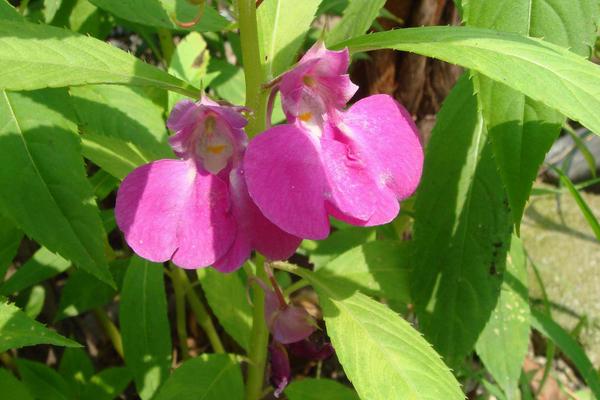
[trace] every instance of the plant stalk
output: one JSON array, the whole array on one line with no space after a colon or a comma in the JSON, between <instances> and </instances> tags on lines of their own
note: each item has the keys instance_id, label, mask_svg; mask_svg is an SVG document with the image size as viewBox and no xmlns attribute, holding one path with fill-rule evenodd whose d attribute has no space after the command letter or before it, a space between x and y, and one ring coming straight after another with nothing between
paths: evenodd
<instances>
[{"instance_id":1,"label":"plant stalk","mask_svg":"<svg viewBox=\"0 0 600 400\"><path fill-rule=\"evenodd\" d=\"M99 323L107 336L108 336L115 350L122 359L124 359L124 355L121 335L118 329L108 316L105 310L100 308L93 309L93 313Z\"/></svg>"},{"instance_id":2,"label":"plant stalk","mask_svg":"<svg viewBox=\"0 0 600 400\"><path fill-rule=\"evenodd\" d=\"M189 350L187 344L186 308L185 297L186 288L180 274L176 271L177 267L172 264L170 265L172 273L170 275L172 282L175 296L176 318L176 326L181 356L182 360L187 360L189 357Z\"/></svg>"}]
</instances>

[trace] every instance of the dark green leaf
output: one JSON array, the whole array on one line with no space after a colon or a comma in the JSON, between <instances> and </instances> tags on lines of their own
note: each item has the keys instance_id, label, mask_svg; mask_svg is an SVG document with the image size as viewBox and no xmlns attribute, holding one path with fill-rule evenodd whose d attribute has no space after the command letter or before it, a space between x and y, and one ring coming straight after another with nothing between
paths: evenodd
<instances>
[{"instance_id":1,"label":"dark green leaf","mask_svg":"<svg viewBox=\"0 0 600 400\"><path fill-rule=\"evenodd\" d=\"M37 400L69 400L73 399L73 395L67 382L54 370L42 363L22 359L18 359L17 362L18 369L24 383Z\"/></svg>"},{"instance_id":2,"label":"dark green leaf","mask_svg":"<svg viewBox=\"0 0 600 400\"><path fill-rule=\"evenodd\" d=\"M0 216L0 293L2 286L2 282L9 266L16 254L22 238L23 234L15 225L12 221L1 215Z\"/></svg>"},{"instance_id":3,"label":"dark green leaf","mask_svg":"<svg viewBox=\"0 0 600 400\"><path fill-rule=\"evenodd\" d=\"M117 292L114 289L83 271L76 271L70 275L62 291L55 320L60 320L69 317L73 317L95 308L100 307L110 302Z\"/></svg>"},{"instance_id":4,"label":"dark green leaf","mask_svg":"<svg viewBox=\"0 0 600 400\"><path fill-rule=\"evenodd\" d=\"M371 26L373 22L378 16L380 11L385 4L387 0L350 0L349 4L345 9L342 18L326 36L326 42L329 46L365 33Z\"/></svg>"},{"instance_id":5,"label":"dark green leaf","mask_svg":"<svg viewBox=\"0 0 600 400\"><path fill-rule=\"evenodd\" d=\"M83 392L82 399L99 400L112 400L125 390L132 378L128 369L123 367L116 367L106 369L91 377Z\"/></svg>"},{"instance_id":6,"label":"dark green leaf","mask_svg":"<svg viewBox=\"0 0 600 400\"><path fill-rule=\"evenodd\" d=\"M2 392L6 399L25 400L34 400L24 384L15 378L8 370L4 369L0 369L0 387L2 388ZM3 2L0 0L0 4ZM0 11L2 7L0 5Z\"/></svg>"},{"instance_id":7,"label":"dark green leaf","mask_svg":"<svg viewBox=\"0 0 600 400\"><path fill-rule=\"evenodd\" d=\"M82 348L66 348L61 359L58 370L60 374L67 382L70 387L71 393L76 394L76 398L80 398L83 389L94 373L94 369L91 361L87 353Z\"/></svg>"},{"instance_id":8,"label":"dark green leaf","mask_svg":"<svg viewBox=\"0 0 600 400\"><path fill-rule=\"evenodd\" d=\"M14 21L22 21L23 19L22 17L15 8L10 5L7 0L0 0L0 19L2 19Z\"/></svg>"}]
</instances>

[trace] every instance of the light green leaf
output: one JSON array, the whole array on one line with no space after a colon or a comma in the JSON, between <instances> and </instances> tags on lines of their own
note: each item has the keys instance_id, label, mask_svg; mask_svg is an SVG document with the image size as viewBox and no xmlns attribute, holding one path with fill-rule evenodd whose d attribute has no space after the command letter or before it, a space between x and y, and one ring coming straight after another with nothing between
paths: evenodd
<instances>
[{"instance_id":1,"label":"light green leaf","mask_svg":"<svg viewBox=\"0 0 600 400\"><path fill-rule=\"evenodd\" d=\"M100 281L83 271L79 270L71 274L68 279L62 290L55 320L57 321L69 317L73 317L95 308L103 306L111 301L117 292L113 288Z\"/></svg>"},{"instance_id":2,"label":"light green leaf","mask_svg":"<svg viewBox=\"0 0 600 400\"><path fill-rule=\"evenodd\" d=\"M246 285L242 278L241 271L228 274L224 274L211 268L197 269L198 277L211 309L225 330L244 350L248 351L250 343L250 335L252 323L252 308L249 303L246 294Z\"/></svg>"},{"instance_id":3,"label":"light green leaf","mask_svg":"<svg viewBox=\"0 0 600 400\"><path fill-rule=\"evenodd\" d=\"M202 81L207 71L208 64L210 60L210 55L205 41L199 33L191 32L178 44L172 56L168 72L174 76L179 78L187 82L196 87L203 87ZM176 103L186 97L178 93L169 92L168 109L171 110Z\"/></svg>"},{"instance_id":4,"label":"light green leaf","mask_svg":"<svg viewBox=\"0 0 600 400\"><path fill-rule=\"evenodd\" d=\"M30 90L50 87L73 86L104 83L119 84L127 84L137 86L152 86L174 91L194 97L199 94L199 90L155 67L147 64L127 53L99 40L66 30L44 25L0 20L0 87L9 90Z\"/></svg>"},{"instance_id":5,"label":"light green leaf","mask_svg":"<svg viewBox=\"0 0 600 400\"><path fill-rule=\"evenodd\" d=\"M2 282L9 266L16 254L22 238L23 234L15 225L15 224L0 214L0 290L1 292Z\"/></svg>"},{"instance_id":6,"label":"light green leaf","mask_svg":"<svg viewBox=\"0 0 600 400\"><path fill-rule=\"evenodd\" d=\"M108 368L91 377L83 392L82 399L105 400L112 400L125 390L132 378L129 369L122 367L114 367L112 368Z\"/></svg>"},{"instance_id":7,"label":"light green leaf","mask_svg":"<svg viewBox=\"0 0 600 400\"><path fill-rule=\"evenodd\" d=\"M235 66L228 67L228 69L232 67L233 74L223 74L211 81L211 86L219 97L233 104L245 104L246 93L245 92L245 76L242 68ZM221 63L222 65L227 63ZM228 78L225 81L224 78Z\"/></svg>"},{"instance_id":8,"label":"light green leaf","mask_svg":"<svg viewBox=\"0 0 600 400\"><path fill-rule=\"evenodd\" d=\"M18 369L23 381L33 396L38 400L71 400L73 395L68 384L56 371L42 363L18 358L17 363Z\"/></svg>"},{"instance_id":9,"label":"light green leaf","mask_svg":"<svg viewBox=\"0 0 600 400\"><path fill-rule=\"evenodd\" d=\"M316 275L337 280L339 285L347 285L352 289L358 289L369 295L384 297L409 303L410 301L409 276L411 271L410 266L410 248L408 243L404 243L388 241L374 241L356 247L340 255L324 266L316 270Z\"/></svg>"},{"instance_id":10,"label":"light green leaf","mask_svg":"<svg viewBox=\"0 0 600 400\"><path fill-rule=\"evenodd\" d=\"M0 205L25 233L50 250L56 252L107 283L112 284L104 252L104 241L105 235L91 188L85 174L79 138L66 91L59 89L21 93L0 92L0 128L0 157L3 161L3 167L0 171L0 186L12 188L0 192Z\"/></svg>"},{"instance_id":11,"label":"light green leaf","mask_svg":"<svg viewBox=\"0 0 600 400\"><path fill-rule=\"evenodd\" d=\"M29 289L19 293L19 294L15 299L15 305L21 309L29 318L34 319L38 317L42 310L45 302L46 294L45 288L41 285L35 285Z\"/></svg>"},{"instance_id":12,"label":"light green leaf","mask_svg":"<svg viewBox=\"0 0 600 400\"><path fill-rule=\"evenodd\" d=\"M237 360L232 356L224 354L204 354L196 358L184 362L180 367L176 369L160 390L154 400L220 400L224 399L233 400L240 400L244 398L244 388L241 371Z\"/></svg>"},{"instance_id":13,"label":"light green leaf","mask_svg":"<svg viewBox=\"0 0 600 400\"><path fill-rule=\"evenodd\" d=\"M313 20L321 0L304 0L300 2L293 0L265 0L257 10L258 31L260 55L264 75L268 80L276 77L285 71L293 63Z\"/></svg>"},{"instance_id":14,"label":"light green leaf","mask_svg":"<svg viewBox=\"0 0 600 400\"><path fill-rule=\"evenodd\" d=\"M389 48L417 53L466 67L489 77L523 93L529 97L561 112L570 118L580 122L594 132L600 134L600 115L597 111L600 107L600 67L562 47L537 39L527 38L519 35L469 27L421 27L376 33L355 38L336 45L336 49L347 46L354 52L366 51L384 48Z\"/></svg>"},{"instance_id":15,"label":"light green leaf","mask_svg":"<svg viewBox=\"0 0 600 400\"><path fill-rule=\"evenodd\" d=\"M114 177L107 172L101 169L97 171L94 175L89 178L89 181L97 201L103 200L119 185L119 180ZM104 229L108 232L108 230Z\"/></svg>"},{"instance_id":16,"label":"light green leaf","mask_svg":"<svg viewBox=\"0 0 600 400\"><path fill-rule=\"evenodd\" d=\"M42 247L24 264L18 268L16 272L4 283L0 287L0 295L10 295L53 277L67 270L71 264L70 262Z\"/></svg>"},{"instance_id":17,"label":"light green leaf","mask_svg":"<svg viewBox=\"0 0 600 400\"><path fill-rule=\"evenodd\" d=\"M6 396L7 399L30 400L34 400L24 384L15 378L8 370L4 369L0 369L0 386L2 389L3 396Z\"/></svg>"},{"instance_id":18,"label":"light green leaf","mask_svg":"<svg viewBox=\"0 0 600 400\"><path fill-rule=\"evenodd\" d=\"M339 382L328 379L317 379L308 378L300 380L295 380L285 389L285 393L289 400L319 400L323 399L332 400L359 400L358 396L353 390L348 387L343 385Z\"/></svg>"},{"instance_id":19,"label":"light green leaf","mask_svg":"<svg viewBox=\"0 0 600 400\"><path fill-rule=\"evenodd\" d=\"M58 370L60 374L67 382L70 387L72 393L76 394L76 398L80 398L82 391L90 378L94 375L94 368L90 359L86 351L80 348L67 348L62 355Z\"/></svg>"},{"instance_id":20,"label":"light green leaf","mask_svg":"<svg viewBox=\"0 0 600 400\"><path fill-rule=\"evenodd\" d=\"M334 232L324 240L318 241L306 240L302 243L302 247L308 250L310 262L314 264L317 270L342 253L367 242L375 239L376 233L374 229L363 227L350 227L350 228L339 230Z\"/></svg>"},{"instance_id":21,"label":"light green leaf","mask_svg":"<svg viewBox=\"0 0 600 400\"><path fill-rule=\"evenodd\" d=\"M516 399L521 371L528 350L530 330L530 310L528 302L529 297L527 283L526 258L522 243L517 237L513 236L498 303L477 342L476 347L477 352L487 369L502 388L508 399Z\"/></svg>"},{"instance_id":22,"label":"light green leaf","mask_svg":"<svg viewBox=\"0 0 600 400\"><path fill-rule=\"evenodd\" d=\"M81 133L105 136L125 140L149 152L165 158L172 156L172 152L167 143L167 133L163 115L164 109L156 105L150 98L146 88L140 88L117 85L92 85L94 86L75 87L70 90L74 107L78 117Z\"/></svg>"},{"instance_id":23,"label":"light green leaf","mask_svg":"<svg viewBox=\"0 0 600 400\"><path fill-rule=\"evenodd\" d=\"M97 6L110 12L119 17L129 21L157 28L166 28L176 30L186 30L173 23L172 17L176 16L179 21L186 22L193 20L197 13L198 7L189 3L185 0L90 0ZM225 28L228 23L215 9L209 6L205 6L203 15L200 21L191 29L202 32L211 31L219 31Z\"/></svg>"},{"instance_id":24,"label":"light green leaf","mask_svg":"<svg viewBox=\"0 0 600 400\"><path fill-rule=\"evenodd\" d=\"M378 16L381 9L385 4L387 0L350 0L349 4L345 9L341 20L336 24L332 30L326 37L326 44L335 44L347 39L349 39L365 33L371 26L373 22Z\"/></svg>"},{"instance_id":25,"label":"light green leaf","mask_svg":"<svg viewBox=\"0 0 600 400\"><path fill-rule=\"evenodd\" d=\"M35 345L38 344L50 344L59 346L76 347L81 347L78 343L64 337L48 329L38 322L31 319L15 306L11 304L4 303L0 303L0 353L9 349Z\"/></svg>"},{"instance_id":26,"label":"light green leaf","mask_svg":"<svg viewBox=\"0 0 600 400\"><path fill-rule=\"evenodd\" d=\"M323 277L299 267L290 266L284 268L309 280L318 293L328 333L343 368L361 398L372 400L404 399L456 400L465 398L458 383L450 371L444 364L440 357L412 326L386 306L358 292L349 291L347 285L340 285L336 278Z\"/></svg>"},{"instance_id":27,"label":"light green leaf","mask_svg":"<svg viewBox=\"0 0 600 400\"><path fill-rule=\"evenodd\" d=\"M494 147L494 154L509 198L515 225L519 226L524 208L540 166L547 152L558 135L565 118L558 112L530 99L503 84L479 75L476 84L485 122ZM595 19L600 9L600 4L595 0L583 0L568 4L561 0L508 0L499 5L495 0L481 0L468 3L465 14L468 25L522 34L543 39L568 48L583 56L589 56L591 47L596 34Z\"/></svg>"},{"instance_id":28,"label":"light green leaf","mask_svg":"<svg viewBox=\"0 0 600 400\"><path fill-rule=\"evenodd\" d=\"M58 10L61 6L62 2L62 0L44 0L44 10L43 8L44 19L46 23L50 23L54 18Z\"/></svg>"},{"instance_id":29,"label":"light green leaf","mask_svg":"<svg viewBox=\"0 0 600 400\"><path fill-rule=\"evenodd\" d=\"M411 288L422 331L449 365L455 365L470 352L494 309L498 298L511 231L511 221L505 194L491 153L491 149L470 80L464 75L446 99L437 117L437 122L428 145L422 179L415 202L414 252Z\"/></svg>"},{"instance_id":30,"label":"light green leaf","mask_svg":"<svg viewBox=\"0 0 600 400\"><path fill-rule=\"evenodd\" d=\"M167 316L167 305L164 285L162 265L152 263L135 256L131 261L124 279L119 316L123 345L126 366L131 370L139 396L144 400L151 398L168 376L171 363L171 339L169 322Z\"/></svg>"}]
</instances>

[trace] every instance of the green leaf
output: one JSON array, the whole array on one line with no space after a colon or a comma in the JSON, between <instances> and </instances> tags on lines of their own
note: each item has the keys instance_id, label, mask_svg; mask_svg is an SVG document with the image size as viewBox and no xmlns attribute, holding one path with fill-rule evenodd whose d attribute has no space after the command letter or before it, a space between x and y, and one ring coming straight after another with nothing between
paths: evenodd
<instances>
[{"instance_id":1,"label":"green leaf","mask_svg":"<svg viewBox=\"0 0 600 400\"><path fill-rule=\"evenodd\" d=\"M352 289L358 289L369 295L383 297L409 303L410 301L409 276L411 271L410 264L410 248L408 243L404 243L388 241L374 241L356 247L335 258L323 267L316 270L316 275L337 280L339 285L347 285Z\"/></svg>"},{"instance_id":2,"label":"green leaf","mask_svg":"<svg viewBox=\"0 0 600 400\"><path fill-rule=\"evenodd\" d=\"M176 369L160 390L154 400L220 400L224 399L239 400L244 399L244 388L241 371L238 362L233 356L224 354L204 354L196 358L184 362L180 367Z\"/></svg>"},{"instance_id":3,"label":"green leaf","mask_svg":"<svg viewBox=\"0 0 600 400\"><path fill-rule=\"evenodd\" d=\"M484 118L494 147L494 153L513 213L514 223L518 227L535 178L547 152L558 135L565 118L559 113L541 104L530 99L501 83L496 82L480 75L476 81ZM522 34L528 36L537 37L571 49L581 55L588 56L596 33L595 19L600 9L597 0L585 0L568 4L561 0L547 0L536 2L529 0L507 0L499 7L497 2L492 0L481 0L469 3L465 13L465 19L468 25Z\"/></svg>"},{"instance_id":4,"label":"green leaf","mask_svg":"<svg viewBox=\"0 0 600 400\"><path fill-rule=\"evenodd\" d=\"M355 247L375 239L375 230L370 228L360 227L350 227L350 228L339 230L334 232L324 240L319 241L305 240L301 246L309 251L309 261L314 264L317 270L339 255Z\"/></svg>"},{"instance_id":5,"label":"green leaf","mask_svg":"<svg viewBox=\"0 0 600 400\"><path fill-rule=\"evenodd\" d=\"M23 234L15 225L12 221L1 215L0 216L0 292L2 287L2 281L11 262L17 253Z\"/></svg>"},{"instance_id":6,"label":"green leaf","mask_svg":"<svg viewBox=\"0 0 600 400\"><path fill-rule=\"evenodd\" d=\"M105 400L112 400L120 394L121 394L130 383L132 378L129 369L122 367L114 367L112 368L108 368L91 377L83 392L82 399Z\"/></svg>"},{"instance_id":7,"label":"green leaf","mask_svg":"<svg viewBox=\"0 0 600 400\"><path fill-rule=\"evenodd\" d=\"M357 52L388 48L411 52L439 59L466 67L489 77L523 93L529 97L561 112L570 118L580 122L594 132L600 134L600 115L597 111L600 107L600 67L562 47L537 39L529 38L514 34L469 27L420 27L376 33L355 38L336 45L335 48L349 47L352 52Z\"/></svg>"},{"instance_id":8,"label":"green leaf","mask_svg":"<svg viewBox=\"0 0 600 400\"><path fill-rule=\"evenodd\" d=\"M532 326L546 337L554 342L574 364L581 375L596 397L600 399L600 378L592 363L576 340L571 337L564 329L545 314L535 309L532 309Z\"/></svg>"},{"instance_id":9,"label":"green leaf","mask_svg":"<svg viewBox=\"0 0 600 400\"><path fill-rule=\"evenodd\" d=\"M46 294L45 288L41 285L35 285L29 289L20 293L15 299L15 305L21 309L29 318L34 319L38 317L42 310L44 306Z\"/></svg>"},{"instance_id":10,"label":"green leaf","mask_svg":"<svg viewBox=\"0 0 600 400\"><path fill-rule=\"evenodd\" d=\"M103 170L98 170L93 176L89 178L89 181L97 201L103 200L115 189L116 189L120 181L114 177L107 172ZM105 231L109 231L105 229Z\"/></svg>"},{"instance_id":11,"label":"green leaf","mask_svg":"<svg viewBox=\"0 0 600 400\"><path fill-rule=\"evenodd\" d=\"M107 283L112 284L104 252L104 241L105 235L91 189L85 174L79 138L72 111L68 108L69 99L65 91L60 89L20 93L0 92L0 134L0 157L3 161L3 167L0 171L0 186L12 188L0 192L0 205L25 233L52 251L56 252Z\"/></svg>"},{"instance_id":12,"label":"green leaf","mask_svg":"<svg viewBox=\"0 0 600 400\"><path fill-rule=\"evenodd\" d=\"M345 9L342 18L334 27L331 32L326 35L326 44L335 44L340 42L357 36L363 34L370 28L372 23L379 15L380 10L385 4L387 0L350 0L349 4Z\"/></svg>"},{"instance_id":13,"label":"green leaf","mask_svg":"<svg viewBox=\"0 0 600 400\"><path fill-rule=\"evenodd\" d=\"M124 279L119 316L123 345L126 366L131 370L139 396L144 400L151 398L160 386L168 376L171 363L171 339L169 322L167 316L167 305L164 285L162 265L149 262L138 257L132 258Z\"/></svg>"},{"instance_id":14,"label":"green leaf","mask_svg":"<svg viewBox=\"0 0 600 400\"><path fill-rule=\"evenodd\" d=\"M240 271L228 274L224 274L211 268L197 269L198 277L211 309L225 330L242 348L248 352L250 344L250 337L252 322L252 308L248 301L246 285L243 279Z\"/></svg>"},{"instance_id":15,"label":"green leaf","mask_svg":"<svg viewBox=\"0 0 600 400\"><path fill-rule=\"evenodd\" d=\"M257 11L258 31L260 55L264 76L269 80L285 72L294 61L314 18L321 0L304 0L300 2L293 0L265 0L260 6Z\"/></svg>"},{"instance_id":16,"label":"green leaf","mask_svg":"<svg viewBox=\"0 0 600 400\"><path fill-rule=\"evenodd\" d=\"M439 399L452 400L465 398L458 383L450 371L444 364L440 357L411 325L386 306L358 292L349 291L346 285L340 285L336 278L323 277L302 268L291 266L286 269L309 280L318 293L328 333L345 372L361 398L372 400L407 399Z\"/></svg>"},{"instance_id":17,"label":"green leaf","mask_svg":"<svg viewBox=\"0 0 600 400\"><path fill-rule=\"evenodd\" d=\"M70 262L42 247L24 264L18 268L16 272L4 283L0 287L0 295L10 295L53 277L67 270L71 264Z\"/></svg>"},{"instance_id":18,"label":"green leaf","mask_svg":"<svg viewBox=\"0 0 600 400\"><path fill-rule=\"evenodd\" d=\"M83 271L75 271L68 279L62 290L55 321L61 320L68 317L73 317L95 308L103 306L111 301L116 293L115 289L100 281Z\"/></svg>"},{"instance_id":19,"label":"green leaf","mask_svg":"<svg viewBox=\"0 0 600 400\"><path fill-rule=\"evenodd\" d=\"M61 359L58 370L60 374L67 382L70 387L71 393L77 394L75 398L80 398L82 391L87 383L94 373L94 368L88 354L82 348L66 348Z\"/></svg>"},{"instance_id":20,"label":"green leaf","mask_svg":"<svg viewBox=\"0 0 600 400\"><path fill-rule=\"evenodd\" d=\"M16 362L23 381L33 396L38 400L71 400L73 395L68 384L56 371L42 363L22 359L18 359Z\"/></svg>"},{"instance_id":21,"label":"green leaf","mask_svg":"<svg viewBox=\"0 0 600 400\"><path fill-rule=\"evenodd\" d=\"M450 365L455 365L470 352L494 309L499 295L511 230L511 221L505 194L491 152L491 145L487 140L482 118L478 111L471 81L464 75L446 99L437 117L437 122L428 145L422 179L415 202L414 251L411 288L420 325L426 337Z\"/></svg>"},{"instance_id":22,"label":"green leaf","mask_svg":"<svg viewBox=\"0 0 600 400\"><path fill-rule=\"evenodd\" d=\"M54 18L58 10L61 6L62 2L62 0L44 0L44 10L43 8L44 19L46 23L50 23Z\"/></svg>"},{"instance_id":23,"label":"green leaf","mask_svg":"<svg viewBox=\"0 0 600 400\"><path fill-rule=\"evenodd\" d=\"M48 329L38 322L31 319L15 306L11 304L4 303L0 303L0 353L9 349L35 345L38 344L50 344L59 346L74 347L81 347L78 343L62 336Z\"/></svg>"},{"instance_id":24,"label":"green leaf","mask_svg":"<svg viewBox=\"0 0 600 400\"><path fill-rule=\"evenodd\" d=\"M486 368L502 388L508 399L516 399L521 371L528 350L530 331L530 310L528 302L529 297L527 283L526 258L522 242L514 235L511 241L511 248L498 302L489 320L477 341L476 349Z\"/></svg>"},{"instance_id":25,"label":"green leaf","mask_svg":"<svg viewBox=\"0 0 600 400\"><path fill-rule=\"evenodd\" d=\"M0 0L0 19L7 20L18 21L22 21L23 19L21 15L18 12L12 5L8 3L8 0Z\"/></svg>"},{"instance_id":26,"label":"green leaf","mask_svg":"<svg viewBox=\"0 0 600 400\"><path fill-rule=\"evenodd\" d=\"M176 16L179 21L186 22L193 20L197 13L198 6L193 5L184 0L90 0L97 6L110 12L114 15L129 21L157 28L164 28L176 30L186 30L173 23L172 16ZM209 6L204 6L204 13L200 21L192 29L200 32L213 31L219 31L225 28L228 23L215 9Z\"/></svg>"},{"instance_id":27,"label":"green leaf","mask_svg":"<svg viewBox=\"0 0 600 400\"><path fill-rule=\"evenodd\" d=\"M348 387L343 385L339 382L328 379L319 379L308 378L300 380L295 380L285 389L285 393L289 400L319 400L323 399L332 400L359 400L358 396L353 390Z\"/></svg>"},{"instance_id":28,"label":"green leaf","mask_svg":"<svg viewBox=\"0 0 600 400\"><path fill-rule=\"evenodd\" d=\"M15 378L10 372L5 369L0 369L0 386L2 389L3 397L4 395L7 399L30 400L34 400L24 384ZM3 4L1 0L0 4ZM2 8L0 5L0 9Z\"/></svg>"},{"instance_id":29,"label":"green leaf","mask_svg":"<svg viewBox=\"0 0 600 400\"><path fill-rule=\"evenodd\" d=\"M99 40L66 30L44 25L0 20L0 83L0 87L9 90L30 90L50 87L73 86L104 83L125 84L140 86L151 86L174 91L194 97L199 94L199 90L155 67L143 62L132 55Z\"/></svg>"},{"instance_id":30,"label":"green leaf","mask_svg":"<svg viewBox=\"0 0 600 400\"><path fill-rule=\"evenodd\" d=\"M168 71L172 75L185 81L196 87L203 87L202 81L207 71L208 64L211 58L205 41L200 33L191 32L178 44L172 56ZM186 97L177 93L169 92L169 104L168 109L171 110L176 103Z\"/></svg>"},{"instance_id":31,"label":"green leaf","mask_svg":"<svg viewBox=\"0 0 600 400\"><path fill-rule=\"evenodd\" d=\"M167 134L163 115L164 109L158 106L150 99L148 91L143 88L139 88L116 85L95 85L91 86L77 87L70 89L74 107L78 116L81 133L111 137L127 141L159 157L167 158L172 156L172 152L167 143Z\"/></svg>"},{"instance_id":32,"label":"green leaf","mask_svg":"<svg viewBox=\"0 0 600 400\"><path fill-rule=\"evenodd\" d=\"M553 169L559 176L561 183L567 188L579 207L583 215L590 226L597 240L600 241L600 224L598 220L589 206L585 200L571 181L560 169Z\"/></svg>"}]
</instances>

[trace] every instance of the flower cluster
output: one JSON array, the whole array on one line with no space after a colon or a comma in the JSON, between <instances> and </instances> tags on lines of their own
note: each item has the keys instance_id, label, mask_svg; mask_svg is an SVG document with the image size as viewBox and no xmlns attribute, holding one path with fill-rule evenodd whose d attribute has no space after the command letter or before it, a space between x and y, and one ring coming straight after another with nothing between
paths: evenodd
<instances>
[{"instance_id":1,"label":"flower cluster","mask_svg":"<svg viewBox=\"0 0 600 400\"><path fill-rule=\"evenodd\" d=\"M399 201L412 194L420 179L423 155L416 128L408 112L391 97L384 95L369 96L346 109L346 105L357 89L347 74L349 51L330 51L318 42L304 56L295 67L281 76L272 93L280 91L287 124L272 127L249 142L243 129L246 123L241 108L221 105L205 97L196 103L184 100L176 105L168 121L168 128L176 133L169 140L177 159L159 160L137 168L123 182L118 192L115 210L117 222L128 243L137 254L154 262L171 261L182 268L196 268L211 265L221 271L228 272L239 268L255 248L271 260L285 259L292 255L302 238L323 239L329 234L329 216L355 225L370 226L391 222L399 212Z\"/></svg>"}]
</instances>

